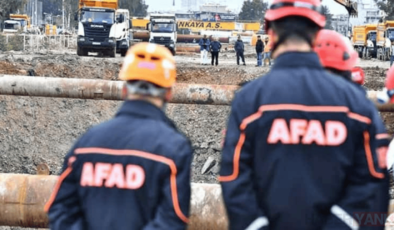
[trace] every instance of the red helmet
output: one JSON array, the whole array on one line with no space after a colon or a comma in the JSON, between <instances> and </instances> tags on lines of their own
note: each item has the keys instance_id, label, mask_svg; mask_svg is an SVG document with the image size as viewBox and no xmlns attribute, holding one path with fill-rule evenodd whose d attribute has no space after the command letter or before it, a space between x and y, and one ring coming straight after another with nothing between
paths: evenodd
<instances>
[{"instance_id":1,"label":"red helmet","mask_svg":"<svg viewBox=\"0 0 394 230\"><path fill-rule=\"evenodd\" d=\"M322 13L321 4L321 0L273 0L272 4L268 10L265 15L266 27L267 32L269 28L269 22L275 21L285 17L294 16L298 16L308 18L322 28L326 25L326 18Z\"/></svg>"},{"instance_id":2,"label":"red helmet","mask_svg":"<svg viewBox=\"0 0 394 230\"><path fill-rule=\"evenodd\" d=\"M347 38L340 34L332 30L321 30L318 35L316 39L314 48L319 57L322 64L325 68L332 68L341 71L352 71L358 60L358 54L353 48L350 42Z\"/></svg>"},{"instance_id":3,"label":"red helmet","mask_svg":"<svg viewBox=\"0 0 394 230\"><path fill-rule=\"evenodd\" d=\"M386 82L385 81L385 86L387 90L388 97L390 98L390 103L394 103L394 67L391 67L387 73Z\"/></svg>"},{"instance_id":4,"label":"red helmet","mask_svg":"<svg viewBox=\"0 0 394 230\"><path fill-rule=\"evenodd\" d=\"M352 81L357 84L362 85L364 84L365 76L365 74L361 67L354 67L352 70Z\"/></svg>"}]
</instances>

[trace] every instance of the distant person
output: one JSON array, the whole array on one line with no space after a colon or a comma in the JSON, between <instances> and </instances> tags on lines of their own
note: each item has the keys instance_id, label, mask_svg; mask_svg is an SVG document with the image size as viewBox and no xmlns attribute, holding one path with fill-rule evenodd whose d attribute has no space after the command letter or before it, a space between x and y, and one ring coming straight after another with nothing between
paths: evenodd
<instances>
[{"instance_id":1,"label":"distant person","mask_svg":"<svg viewBox=\"0 0 394 230\"><path fill-rule=\"evenodd\" d=\"M391 52L390 64L390 68L391 67L394 61L394 40L393 42L391 42L390 52Z\"/></svg>"},{"instance_id":2,"label":"distant person","mask_svg":"<svg viewBox=\"0 0 394 230\"><path fill-rule=\"evenodd\" d=\"M268 37L266 37L265 41L264 54L264 58L263 63L264 61L264 66L266 66L266 60L268 59L269 66L271 66L271 43Z\"/></svg>"},{"instance_id":3,"label":"distant person","mask_svg":"<svg viewBox=\"0 0 394 230\"><path fill-rule=\"evenodd\" d=\"M239 59L242 58L243 63L244 67L246 65L244 55L244 44L241 38L241 36L238 36L238 39L235 44L234 48L236 52L237 61L237 65L239 65Z\"/></svg>"},{"instance_id":4,"label":"distant person","mask_svg":"<svg viewBox=\"0 0 394 230\"><path fill-rule=\"evenodd\" d=\"M257 37L256 49L257 57L257 63L256 67L258 67L262 66L262 55L264 48L264 44L261 39L261 37L259 34Z\"/></svg>"},{"instance_id":5,"label":"distant person","mask_svg":"<svg viewBox=\"0 0 394 230\"><path fill-rule=\"evenodd\" d=\"M216 60L215 65L218 66L219 53L221 49L222 46L220 42L219 42L217 37L215 37L214 36L213 41L210 45L211 57L212 57L211 62L212 67L214 65L214 61Z\"/></svg>"},{"instance_id":6,"label":"distant person","mask_svg":"<svg viewBox=\"0 0 394 230\"><path fill-rule=\"evenodd\" d=\"M202 39L201 39L199 43L200 47L201 57L201 64L204 65L208 65L209 63L208 57L208 53L210 45L210 41L207 37L207 35L204 35Z\"/></svg>"}]
</instances>

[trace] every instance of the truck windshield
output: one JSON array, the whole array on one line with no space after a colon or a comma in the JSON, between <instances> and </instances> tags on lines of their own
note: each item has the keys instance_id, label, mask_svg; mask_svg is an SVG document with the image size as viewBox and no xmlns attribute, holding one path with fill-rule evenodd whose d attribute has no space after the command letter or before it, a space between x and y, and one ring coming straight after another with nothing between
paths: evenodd
<instances>
[{"instance_id":1,"label":"truck windshield","mask_svg":"<svg viewBox=\"0 0 394 230\"><path fill-rule=\"evenodd\" d=\"M369 33L368 36L368 40L375 41L376 41L376 32L371 32L373 33Z\"/></svg>"},{"instance_id":2,"label":"truck windshield","mask_svg":"<svg viewBox=\"0 0 394 230\"><path fill-rule=\"evenodd\" d=\"M392 30L388 30L387 35L388 33L388 37L392 42L394 39L394 29L390 29Z\"/></svg>"},{"instance_id":3,"label":"truck windshield","mask_svg":"<svg viewBox=\"0 0 394 230\"><path fill-rule=\"evenodd\" d=\"M158 23L153 22L152 25L152 32L169 33L174 32L174 23Z\"/></svg>"},{"instance_id":4,"label":"truck windshield","mask_svg":"<svg viewBox=\"0 0 394 230\"><path fill-rule=\"evenodd\" d=\"M7 23L4 24L4 29L13 30L18 30L20 28L19 24Z\"/></svg>"},{"instance_id":5,"label":"truck windshield","mask_svg":"<svg viewBox=\"0 0 394 230\"><path fill-rule=\"evenodd\" d=\"M113 24L114 22L114 12L102 12L86 11L82 11L81 14L81 22L102 23Z\"/></svg>"}]
</instances>

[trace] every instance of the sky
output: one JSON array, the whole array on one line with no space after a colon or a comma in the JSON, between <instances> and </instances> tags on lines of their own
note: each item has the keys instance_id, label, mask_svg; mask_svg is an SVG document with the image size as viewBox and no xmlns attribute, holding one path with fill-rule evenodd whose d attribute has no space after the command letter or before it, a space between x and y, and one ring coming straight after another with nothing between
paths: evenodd
<instances>
[{"instance_id":1,"label":"sky","mask_svg":"<svg viewBox=\"0 0 394 230\"><path fill-rule=\"evenodd\" d=\"M150 5L149 6L148 11L168 10L172 10L173 8L173 0L145 0L146 4ZM344 7L332 0L323 0L323 5L327 5L329 8L332 14L347 14L347 12ZM218 3L226 5L231 9L236 10L234 11L239 12L242 6L243 2L242 0L212 0L208 2L217 3ZM175 0L175 10L180 10L181 8L181 0ZM264 0L270 2L272 1L270 0Z\"/></svg>"}]
</instances>

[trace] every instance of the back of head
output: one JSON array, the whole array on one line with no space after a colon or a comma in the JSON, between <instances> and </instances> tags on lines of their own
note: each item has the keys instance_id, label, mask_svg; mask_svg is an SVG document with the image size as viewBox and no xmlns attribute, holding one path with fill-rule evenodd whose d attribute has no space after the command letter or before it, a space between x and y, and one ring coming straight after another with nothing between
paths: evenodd
<instances>
[{"instance_id":1,"label":"back of head","mask_svg":"<svg viewBox=\"0 0 394 230\"><path fill-rule=\"evenodd\" d=\"M332 69L339 71L349 72L353 70L358 60L358 53L356 52L348 39L342 35L334 31L330 30L321 30L316 38L314 50L318 55L322 64L325 68Z\"/></svg>"},{"instance_id":2,"label":"back of head","mask_svg":"<svg viewBox=\"0 0 394 230\"><path fill-rule=\"evenodd\" d=\"M122 80L127 81L127 88L129 93L148 96L164 98L166 91L174 85L176 81L176 69L174 57L167 48L150 43L139 43L131 48L128 52L124 60L123 66L119 74L119 79Z\"/></svg>"},{"instance_id":3,"label":"back of head","mask_svg":"<svg viewBox=\"0 0 394 230\"><path fill-rule=\"evenodd\" d=\"M265 15L266 24L265 25L266 33L271 36L276 35L279 39L272 40L273 44L272 51L274 52L277 47L283 43L287 42L289 40L296 42L306 42L311 46L316 35L319 30L324 27L326 20L322 12L321 1L319 0L300 0L296 1L280 0L274 0L269 9Z\"/></svg>"}]
</instances>

